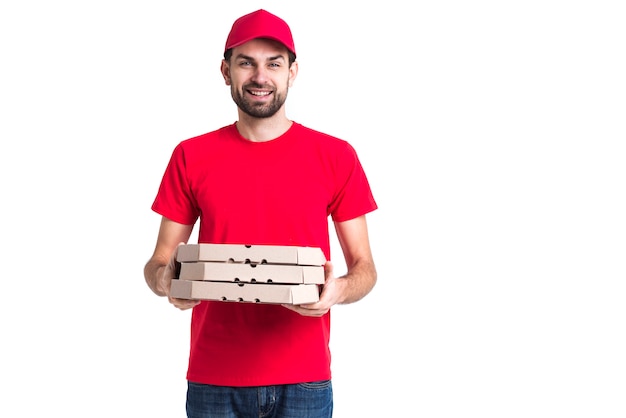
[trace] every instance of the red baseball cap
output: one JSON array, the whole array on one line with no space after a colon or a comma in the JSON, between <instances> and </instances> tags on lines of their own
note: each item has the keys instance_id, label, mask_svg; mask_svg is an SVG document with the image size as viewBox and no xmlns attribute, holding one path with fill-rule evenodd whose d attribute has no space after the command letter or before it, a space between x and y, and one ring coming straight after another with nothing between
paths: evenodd
<instances>
[{"instance_id":1,"label":"red baseball cap","mask_svg":"<svg viewBox=\"0 0 626 418\"><path fill-rule=\"evenodd\" d=\"M232 48L239 46L253 39L260 38L268 38L279 42L283 44L295 55L295 47L291 31L287 23L282 19L262 9L245 15L239 18L234 22L226 42L225 51Z\"/></svg>"}]
</instances>

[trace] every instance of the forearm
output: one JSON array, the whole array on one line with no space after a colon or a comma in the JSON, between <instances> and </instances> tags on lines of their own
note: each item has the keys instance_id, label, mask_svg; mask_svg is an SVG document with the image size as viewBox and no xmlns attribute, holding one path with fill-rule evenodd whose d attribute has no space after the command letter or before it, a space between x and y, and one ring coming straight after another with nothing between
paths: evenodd
<instances>
[{"instance_id":1,"label":"forearm","mask_svg":"<svg viewBox=\"0 0 626 418\"><path fill-rule=\"evenodd\" d=\"M149 287L156 295L161 296L167 296L166 290L161 287L159 278L163 276L166 265L162 262L155 259L151 259L144 267L144 275L146 282Z\"/></svg>"},{"instance_id":2,"label":"forearm","mask_svg":"<svg viewBox=\"0 0 626 418\"><path fill-rule=\"evenodd\" d=\"M150 259L146 264L144 268L144 275L146 283L155 294L161 296L167 296L169 293L171 280L176 274L175 258L177 245L186 243L193 229L193 225L180 224L163 217L161 223L156 247Z\"/></svg>"},{"instance_id":3,"label":"forearm","mask_svg":"<svg viewBox=\"0 0 626 418\"><path fill-rule=\"evenodd\" d=\"M374 263L370 260L361 260L350 267L345 275L338 278L336 283L340 288L340 292L341 296L338 302L340 304L348 304L356 302L360 300L370 293L377 281L377 272Z\"/></svg>"}]
</instances>

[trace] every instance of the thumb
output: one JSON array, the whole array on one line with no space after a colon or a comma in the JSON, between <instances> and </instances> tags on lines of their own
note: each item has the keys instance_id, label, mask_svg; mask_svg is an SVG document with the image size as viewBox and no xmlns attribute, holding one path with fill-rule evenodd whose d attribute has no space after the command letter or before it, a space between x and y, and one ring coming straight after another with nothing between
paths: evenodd
<instances>
[{"instance_id":1,"label":"thumb","mask_svg":"<svg viewBox=\"0 0 626 418\"><path fill-rule=\"evenodd\" d=\"M333 276L333 266L331 261L329 259L324 265L325 279L326 281Z\"/></svg>"}]
</instances>

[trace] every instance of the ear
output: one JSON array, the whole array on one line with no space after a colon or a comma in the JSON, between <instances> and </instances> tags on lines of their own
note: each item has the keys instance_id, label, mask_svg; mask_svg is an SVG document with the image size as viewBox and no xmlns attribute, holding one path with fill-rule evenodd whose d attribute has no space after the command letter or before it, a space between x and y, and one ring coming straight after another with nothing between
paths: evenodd
<instances>
[{"instance_id":1,"label":"ear","mask_svg":"<svg viewBox=\"0 0 626 418\"><path fill-rule=\"evenodd\" d=\"M226 85L231 85L231 80L229 63L224 59L223 59L221 63L221 65L220 70L223 77Z\"/></svg>"},{"instance_id":2,"label":"ear","mask_svg":"<svg viewBox=\"0 0 626 418\"><path fill-rule=\"evenodd\" d=\"M298 70L298 62L296 61L294 62L293 62L289 70L288 86L291 88L297 76Z\"/></svg>"}]
</instances>

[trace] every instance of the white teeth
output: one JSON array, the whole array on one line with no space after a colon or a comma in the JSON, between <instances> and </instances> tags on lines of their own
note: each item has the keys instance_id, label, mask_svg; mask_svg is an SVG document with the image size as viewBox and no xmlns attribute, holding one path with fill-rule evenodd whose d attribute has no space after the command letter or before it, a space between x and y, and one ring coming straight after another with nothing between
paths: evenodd
<instances>
[{"instance_id":1,"label":"white teeth","mask_svg":"<svg viewBox=\"0 0 626 418\"><path fill-rule=\"evenodd\" d=\"M249 92L253 95L258 96L265 96L271 94L268 92L251 92L253 91Z\"/></svg>"}]
</instances>

